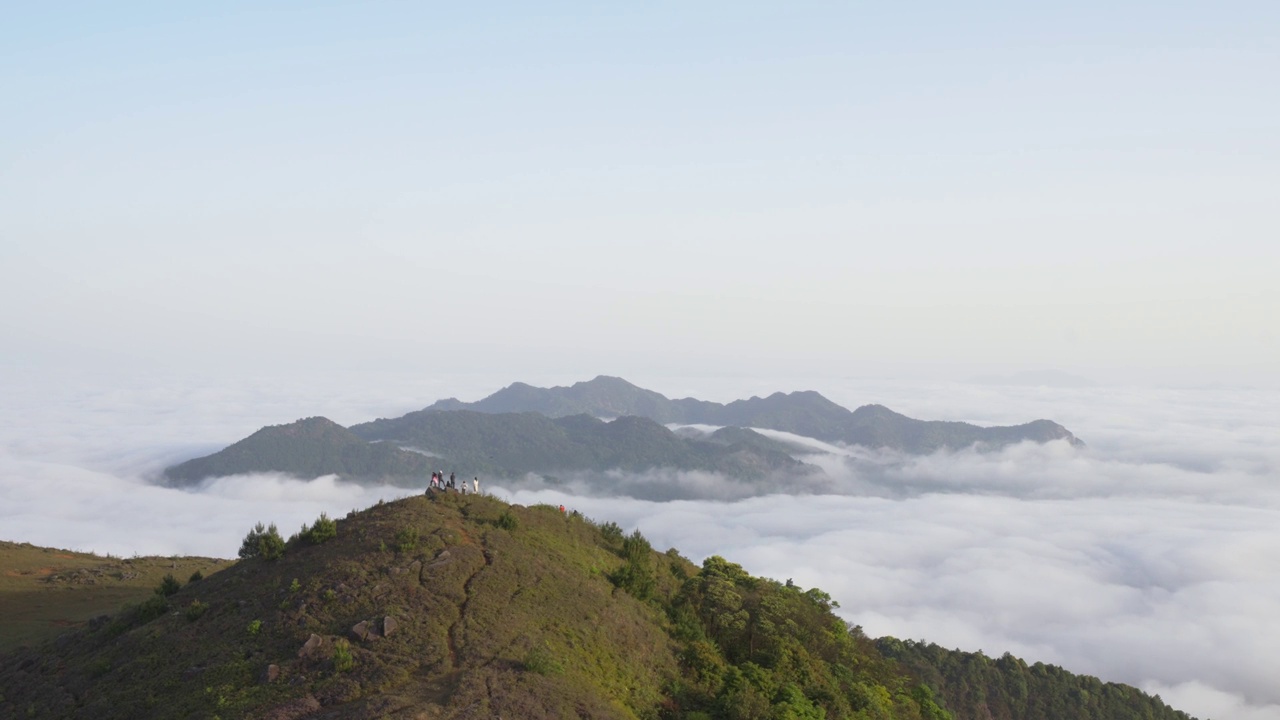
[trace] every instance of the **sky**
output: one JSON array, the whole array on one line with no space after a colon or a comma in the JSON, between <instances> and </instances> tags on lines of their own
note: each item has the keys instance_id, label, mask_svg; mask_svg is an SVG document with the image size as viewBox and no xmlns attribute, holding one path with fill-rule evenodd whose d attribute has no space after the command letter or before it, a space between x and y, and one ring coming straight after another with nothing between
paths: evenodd
<instances>
[{"instance_id":1,"label":"sky","mask_svg":"<svg viewBox=\"0 0 1280 720\"><path fill-rule=\"evenodd\" d=\"M577 3L57 3L5 8L0 47L0 538L104 552L232 554L251 523L276 520L285 529L403 492L343 485L330 478L231 477L185 492L150 483L165 465L219 449L264 425L320 414L345 424L416 410L443 396L473 401L513 381L560 385L610 373L670 395L722 400L813 388L850 408L875 401L917 418L1008 424L1047 416L1089 443L907 457L837 448L813 457L834 477L828 494L733 498L715 476L664 477L701 490L696 500L656 504L630 497L492 488L517 502L566 502L698 558L719 553L757 573L823 587L865 628L998 655L1004 650L1140 686L1201 717L1278 720L1280 528L1280 395L1280 105L1276 2L1081 2L1052 7L1023 3L648 3L633 7Z\"/></svg>"},{"instance_id":2,"label":"sky","mask_svg":"<svg viewBox=\"0 0 1280 720\"><path fill-rule=\"evenodd\" d=\"M199 368L289 372L298 367L462 373L483 370L507 379L534 373L776 376L866 374L934 377L1050 366L1094 376L1179 382L1276 382L1280 372L1279 286L1280 105L1275 3L1079 2L1051 8L1015 3L647 3L641 8L571 3L220 3L213 5L127 2L10 7L0 30L0 357L5 367Z\"/></svg>"}]
</instances>

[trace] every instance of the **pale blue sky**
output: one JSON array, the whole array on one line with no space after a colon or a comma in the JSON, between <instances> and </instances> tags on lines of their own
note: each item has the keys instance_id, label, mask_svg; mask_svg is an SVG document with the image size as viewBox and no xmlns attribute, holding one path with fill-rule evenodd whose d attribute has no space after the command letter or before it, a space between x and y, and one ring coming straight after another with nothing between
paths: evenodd
<instances>
[{"instance_id":1,"label":"pale blue sky","mask_svg":"<svg viewBox=\"0 0 1280 720\"><path fill-rule=\"evenodd\" d=\"M0 347L3 364L188 364L489 370L509 380L536 373L952 373L1056 367L1096 376L1116 372L1220 381L1280 378L1280 92L1280 3L1072 3L1056 8L992 3L657 3L608 9L581 3L468 6L410 3L47 4L6 10L0 34Z\"/></svg>"}]
</instances>

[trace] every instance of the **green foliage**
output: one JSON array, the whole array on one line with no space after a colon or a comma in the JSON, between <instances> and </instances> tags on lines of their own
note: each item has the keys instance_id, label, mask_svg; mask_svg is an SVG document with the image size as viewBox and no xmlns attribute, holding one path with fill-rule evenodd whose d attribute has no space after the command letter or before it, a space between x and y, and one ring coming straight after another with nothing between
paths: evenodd
<instances>
[{"instance_id":1,"label":"green foliage","mask_svg":"<svg viewBox=\"0 0 1280 720\"><path fill-rule=\"evenodd\" d=\"M296 538L301 543L312 545L319 545L337 537L337 522L328 517L326 513L322 512L315 522L309 526L304 523Z\"/></svg>"},{"instance_id":2,"label":"green foliage","mask_svg":"<svg viewBox=\"0 0 1280 720\"><path fill-rule=\"evenodd\" d=\"M203 581L204 577L203 573L199 570L195 570L189 578L188 584Z\"/></svg>"},{"instance_id":3,"label":"green foliage","mask_svg":"<svg viewBox=\"0 0 1280 720\"><path fill-rule=\"evenodd\" d=\"M155 593L160 596L165 597L171 596L179 591L181 587L180 582L171 574L166 574L159 585L155 588Z\"/></svg>"},{"instance_id":4,"label":"green foliage","mask_svg":"<svg viewBox=\"0 0 1280 720\"><path fill-rule=\"evenodd\" d=\"M354 666L354 657L351 651L350 644L346 639L339 639L334 642L332 658L334 669L337 672L342 673L351 671Z\"/></svg>"},{"instance_id":5,"label":"green foliage","mask_svg":"<svg viewBox=\"0 0 1280 720\"><path fill-rule=\"evenodd\" d=\"M397 552L404 554L411 553L417 549L420 536L418 529L415 527L406 527L397 531L395 535L395 545Z\"/></svg>"},{"instance_id":6,"label":"green foliage","mask_svg":"<svg viewBox=\"0 0 1280 720\"><path fill-rule=\"evenodd\" d=\"M301 589L301 585L298 579L294 578L291 582L289 588L289 592L292 594L297 594Z\"/></svg>"},{"instance_id":7,"label":"green foliage","mask_svg":"<svg viewBox=\"0 0 1280 720\"><path fill-rule=\"evenodd\" d=\"M886 662L857 629L850 629L830 612L834 604L826 593L750 576L740 566L713 555L704 562L701 572L687 578L668 608L673 637L685 643L680 656L687 683L674 694L681 707L719 717L767 720L820 720L826 718L878 718L882 720L949 720L949 716L925 695L912 695L913 681L896 665ZM637 537L631 544L641 546Z\"/></svg>"},{"instance_id":8,"label":"green foliage","mask_svg":"<svg viewBox=\"0 0 1280 720\"><path fill-rule=\"evenodd\" d=\"M542 675L560 675L564 673L563 665L552 650L544 644L535 647L527 654L524 662L525 670Z\"/></svg>"},{"instance_id":9,"label":"green foliage","mask_svg":"<svg viewBox=\"0 0 1280 720\"><path fill-rule=\"evenodd\" d=\"M1105 683L1094 677L1072 674L1059 667L1037 663L1031 665L1009 654L993 659L983 654L949 650L933 644L882 638L876 641L877 648L887 656L901 662L922 678L927 685L912 689L911 694L929 720L938 717L939 706L944 705L960 717L970 717L977 713L1017 720L1061 717L1076 720L1110 720L1114 718L1141 718L1145 720L1188 720L1188 716L1165 705L1158 696L1150 696L1124 685Z\"/></svg>"},{"instance_id":10,"label":"green foliage","mask_svg":"<svg viewBox=\"0 0 1280 720\"><path fill-rule=\"evenodd\" d=\"M504 530L513 531L520 525L517 517L507 510L500 515L495 522L495 526Z\"/></svg>"},{"instance_id":11,"label":"green foliage","mask_svg":"<svg viewBox=\"0 0 1280 720\"><path fill-rule=\"evenodd\" d=\"M246 536L239 551L239 558L244 559L257 558L270 561L276 560L283 556L285 549L285 543L274 523L264 528L263 524L259 522Z\"/></svg>"},{"instance_id":12,"label":"green foliage","mask_svg":"<svg viewBox=\"0 0 1280 720\"><path fill-rule=\"evenodd\" d=\"M208 604L202 603L199 599L194 599L188 606L185 611L185 617L190 622L194 622L204 615L208 608Z\"/></svg>"},{"instance_id":13,"label":"green foliage","mask_svg":"<svg viewBox=\"0 0 1280 720\"><path fill-rule=\"evenodd\" d=\"M256 636L261 632L262 626L262 620L256 619L247 624L246 631L249 636Z\"/></svg>"},{"instance_id":14,"label":"green foliage","mask_svg":"<svg viewBox=\"0 0 1280 720\"><path fill-rule=\"evenodd\" d=\"M150 622L168 613L169 607L166 597L156 592L139 604L127 606L120 613L107 627L106 632L107 637L116 637L133 628Z\"/></svg>"},{"instance_id":15,"label":"green foliage","mask_svg":"<svg viewBox=\"0 0 1280 720\"><path fill-rule=\"evenodd\" d=\"M616 586L626 591L638 599L646 600L652 597L656 582L653 570L652 546L638 529L622 541L621 555L627 563L609 575L610 581Z\"/></svg>"},{"instance_id":16,"label":"green foliage","mask_svg":"<svg viewBox=\"0 0 1280 720\"><path fill-rule=\"evenodd\" d=\"M608 521L600 526L600 530L605 540L611 543L615 543L621 540L623 535L622 528L616 522Z\"/></svg>"}]
</instances>

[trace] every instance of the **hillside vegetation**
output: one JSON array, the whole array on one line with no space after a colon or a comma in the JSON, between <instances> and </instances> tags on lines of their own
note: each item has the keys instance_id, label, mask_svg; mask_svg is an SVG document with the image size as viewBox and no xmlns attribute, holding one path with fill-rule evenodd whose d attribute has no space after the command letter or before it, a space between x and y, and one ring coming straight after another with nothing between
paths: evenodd
<instances>
[{"instance_id":1,"label":"hillside vegetation","mask_svg":"<svg viewBox=\"0 0 1280 720\"><path fill-rule=\"evenodd\" d=\"M794 720L828 718L939 720L972 717L919 679L927 675L880 651L876 644L833 614L834 603L823 591L752 576L724 558L710 557L699 568L672 550L659 554L642 535L547 506L515 507L486 496L435 493L376 506L335 522L323 516L285 543L271 527L255 527L246 538L239 563L191 583L163 582L149 599L50 643L0 655L0 718L624 718ZM1020 718L1120 718L1104 698L1100 715L1011 715ZM1155 700L1147 717L1186 720Z\"/></svg>"},{"instance_id":2,"label":"hillside vegetation","mask_svg":"<svg viewBox=\"0 0 1280 720\"><path fill-rule=\"evenodd\" d=\"M1160 699L1123 684L1104 682L1095 677L1072 674L1059 667L1042 663L1030 664L1007 653L996 659L977 653L945 649L935 644L883 638L876 645L886 656L901 662L944 696L957 717L1008 720L1027 718L1079 718L1087 720L1186 720L1187 715L1170 709Z\"/></svg>"}]
</instances>

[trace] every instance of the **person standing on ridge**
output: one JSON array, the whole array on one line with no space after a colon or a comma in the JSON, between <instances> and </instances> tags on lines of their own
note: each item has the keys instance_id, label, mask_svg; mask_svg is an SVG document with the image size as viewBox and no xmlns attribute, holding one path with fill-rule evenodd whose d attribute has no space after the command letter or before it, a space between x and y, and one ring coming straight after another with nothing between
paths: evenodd
<instances>
[{"instance_id":1,"label":"person standing on ridge","mask_svg":"<svg viewBox=\"0 0 1280 720\"><path fill-rule=\"evenodd\" d=\"M478 476L473 478L473 490L474 494L479 494L479 485Z\"/></svg>"},{"instance_id":2,"label":"person standing on ridge","mask_svg":"<svg viewBox=\"0 0 1280 720\"><path fill-rule=\"evenodd\" d=\"M449 478L450 485L451 487L456 485L456 474L453 472L451 472Z\"/></svg>"}]
</instances>

